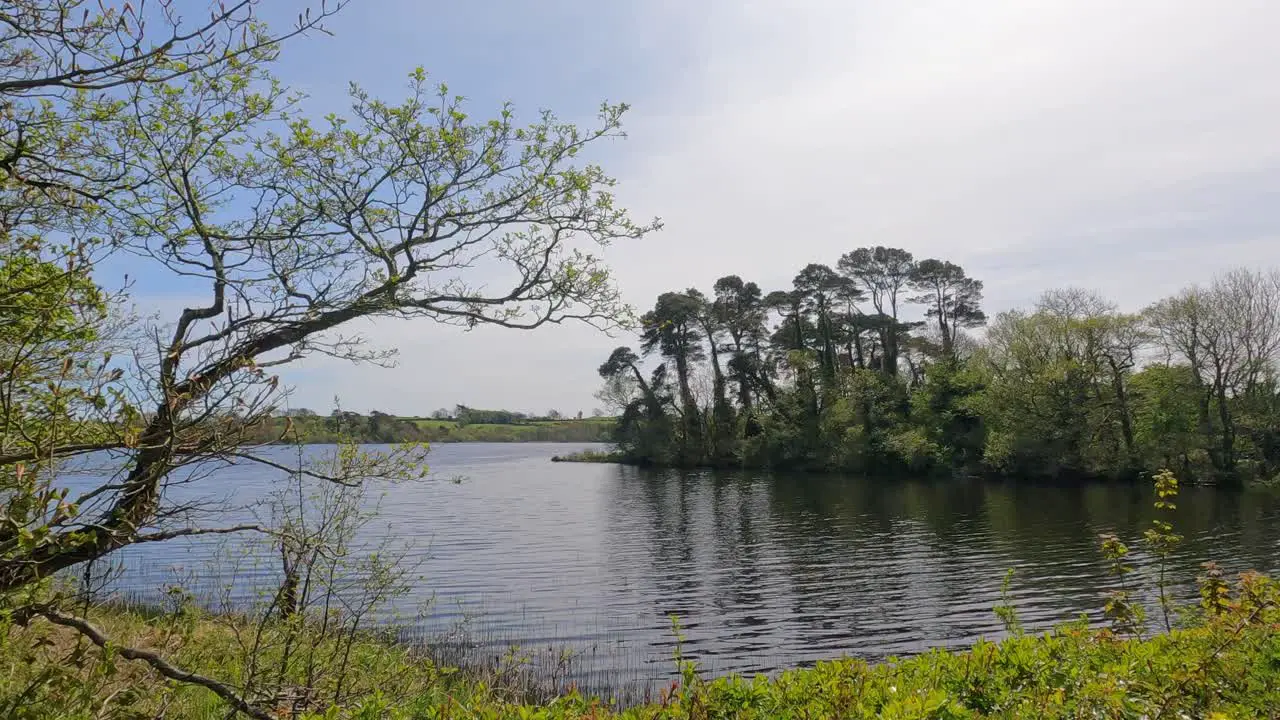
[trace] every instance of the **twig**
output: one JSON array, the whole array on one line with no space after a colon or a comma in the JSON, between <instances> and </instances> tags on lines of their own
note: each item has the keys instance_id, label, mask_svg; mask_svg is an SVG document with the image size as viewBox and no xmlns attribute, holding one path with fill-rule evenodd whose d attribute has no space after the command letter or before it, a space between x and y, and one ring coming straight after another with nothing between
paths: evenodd
<instances>
[{"instance_id":1,"label":"twig","mask_svg":"<svg viewBox=\"0 0 1280 720\"><path fill-rule=\"evenodd\" d=\"M140 535L133 539L133 543L154 542L165 541L181 537L217 534L230 534L242 532L258 532L264 534L272 534L271 530L259 525L241 525L223 528L186 528Z\"/></svg>"}]
</instances>

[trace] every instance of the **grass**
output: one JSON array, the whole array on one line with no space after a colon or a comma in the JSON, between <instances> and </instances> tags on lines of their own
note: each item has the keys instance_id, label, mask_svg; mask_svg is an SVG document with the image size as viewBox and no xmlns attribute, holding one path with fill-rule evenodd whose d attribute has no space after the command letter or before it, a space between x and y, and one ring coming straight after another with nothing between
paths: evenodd
<instances>
[{"instance_id":1,"label":"grass","mask_svg":"<svg viewBox=\"0 0 1280 720\"><path fill-rule=\"evenodd\" d=\"M517 424L476 424L458 425L455 421L427 419L412 419L413 423L426 433L430 442L603 442L609 439L615 421L610 418L592 418L580 420L534 421Z\"/></svg>"},{"instance_id":2,"label":"grass","mask_svg":"<svg viewBox=\"0 0 1280 720\"><path fill-rule=\"evenodd\" d=\"M1216 595L1172 633L1126 637L1079 621L1038 636L1015 636L998 643L980 642L966 652L933 651L913 658L872 665L853 659L836 660L767 677L703 679L692 664L674 657L680 677L651 702L625 708L560 687L555 695L530 702L532 686L515 671L519 662L476 671L450 668L423 651L371 633L357 637L341 675L327 665L308 683L300 662L276 679L277 642L262 642L258 655L265 679L257 686L282 717L408 720L490 718L596 719L829 718L1276 718L1280 703L1280 588L1266 577L1247 575L1226 596ZM79 641L72 631L36 620L26 627L0 626L0 717L28 720L153 717L225 720L228 709L205 688L163 681L152 669ZM187 610L170 614L101 607L89 614L93 622L119 644L161 650L179 667L244 685L247 634L242 619ZM312 638L322 660L335 654L329 640Z\"/></svg>"}]
</instances>

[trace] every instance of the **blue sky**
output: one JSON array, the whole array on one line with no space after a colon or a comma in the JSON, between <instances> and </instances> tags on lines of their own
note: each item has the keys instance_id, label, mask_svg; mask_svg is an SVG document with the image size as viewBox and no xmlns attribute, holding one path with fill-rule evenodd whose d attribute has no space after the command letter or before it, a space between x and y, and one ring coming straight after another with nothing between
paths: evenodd
<instances>
[{"instance_id":1,"label":"blue sky","mask_svg":"<svg viewBox=\"0 0 1280 720\"><path fill-rule=\"evenodd\" d=\"M986 282L989 313L1028 304L1045 288L1073 285L1096 289L1129 310L1235 265L1280 265L1280 87L1272 76L1280 54L1271 32L1280 25L1280 5L1242 0L1045 0L1031 4L1020 0L749 0L590 2L586 0L433 2L358 0L328 24L335 34L292 41L277 72L285 82L308 92L315 112L342 111L348 80L391 100L400 94L406 73L418 64L468 98L477 116L509 99L528 114L546 106L567 119L589 121L601 100L630 102L629 140L610 144L595 158L620 180L619 196L640 218L662 216L668 228L658 236L607 252L628 299L641 307L663 290L710 286L718 276L735 272L768 288L781 287L807 262L829 262L858 245L885 244L955 261ZM336 394L348 409L416 413L459 403L529 410L591 411L596 366L618 341L573 326L526 333L492 330L464 333L419 322L382 322L363 328L373 344L400 347L400 367L388 370L317 360L285 375L297 390L292 405L327 409ZM140 289L139 306L162 307L184 288ZM275 0L269 6L285 21L300 3Z\"/></svg>"}]
</instances>

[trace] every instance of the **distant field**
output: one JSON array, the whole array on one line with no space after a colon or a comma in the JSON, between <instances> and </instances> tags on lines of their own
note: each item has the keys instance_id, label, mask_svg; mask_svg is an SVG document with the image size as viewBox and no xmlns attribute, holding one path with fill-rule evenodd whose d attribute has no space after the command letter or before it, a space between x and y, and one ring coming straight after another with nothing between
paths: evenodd
<instances>
[{"instance_id":1,"label":"distant field","mask_svg":"<svg viewBox=\"0 0 1280 720\"><path fill-rule=\"evenodd\" d=\"M456 428L456 422L451 420L442 420L411 417L399 418L405 420L415 423L419 428L427 429L448 428Z\"/></svg>"},{"instance_id":2,"label":"distant field","mask_svg":"<svg viewBox=\"0 0 1280 720\"><path fill-rule=\"evenodd\" d=\"M431 436L430 440L438 442L487 442L554 441L577 442L607 441L615 421L611 418L594 418L579 420L531 421L515 424L474 424L460 425L454 421L419 418L404 418Z\"/></svg>"},{"instance_id":3,"label":"distant field","mask_svg":"<svg viewBox=\"0 0 1280 720\"><path fill-rule=\"evenodd\" d=\"M612 418L596 418L524 421L512 424L460 423L455 421L418 417L382 416L378 418L354 415L344 418L337 428L331 418L322 416L293 417L293 429L287 434L301 443L330 443L345 440L374 443L409 442L609 442L616 419ZM260 441L268 441L281 434L285 426L284 418L276 418L260 429Z\"/></svg>"}]
</instances>

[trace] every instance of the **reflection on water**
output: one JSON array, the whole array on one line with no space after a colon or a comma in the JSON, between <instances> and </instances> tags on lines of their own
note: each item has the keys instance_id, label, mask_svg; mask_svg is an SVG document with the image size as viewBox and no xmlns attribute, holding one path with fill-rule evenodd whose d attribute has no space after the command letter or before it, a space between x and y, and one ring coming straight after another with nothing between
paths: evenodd
<instances>
[{"instance_id":1,"label":"reflection on water","mask_svg":"<svg viewBox=\"0 0 1280 720\"><path fill-rule=\"evenodd\" d=\"M469 623L484 630L472 636L495 647L515 642L527 647L568 646L590 654L595 668L636 680L660 678L672 671L670 614L679 615L686 635L685 653L711 671L766 671L844 655L876 659L939 645L955 647L1001 633L993 610L1006 569L1017 568L1013 586L1015 601L1027 627L1042 628L1101 607L1108 580L1097 547L1097 533L1110 530L1135 540L1153 517L1151 489L1127 486L1048 487L963 481L942 482L766 474L652 471L606 465L551 464L549 457L581 448L541 444L439 445L432 453L432 475L444 479L462 476L465 482L426 482L389 488L377 530L411 542L424 566L413 602L434 599L413 630L428 634ZM1228 568L1276 571L1280 536L1280 499L1269 493L1183 488L1174 524L1187 538L1176 559L1179 580L1191 580L1203 560L1213 558ZM145 595L174 573L191 573L214 555L215 543L190 541L180 546L132 548L124 554L123 588ZM246 504L265 493L280 477L259 466L221 468L205 485ZM236 581L249 586L261 575L241 573Z\"/></svg>"}]
</instances>

